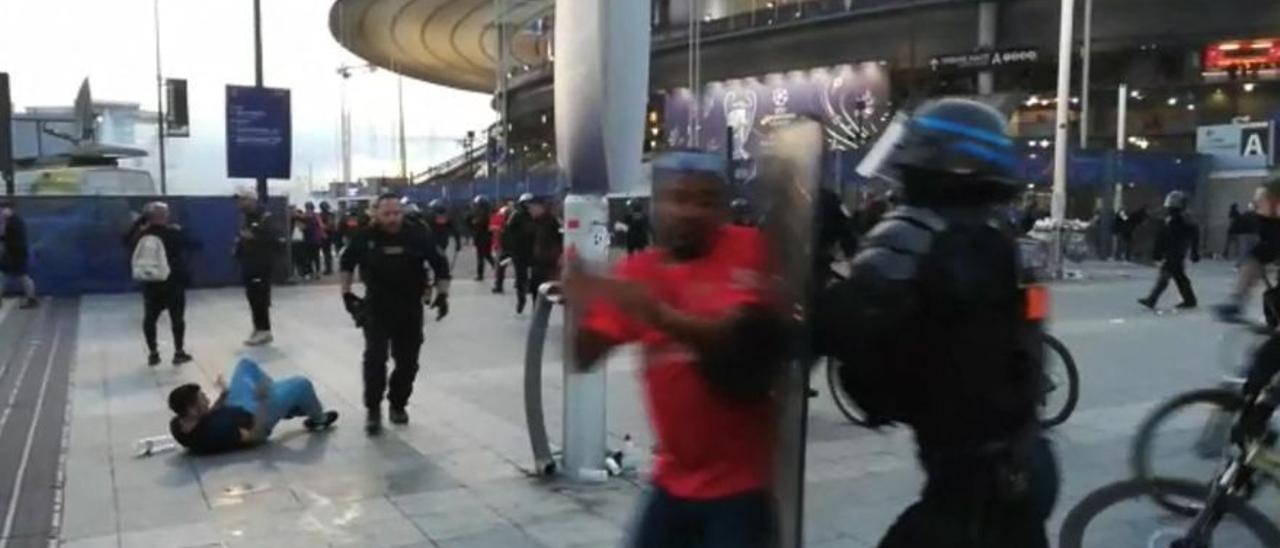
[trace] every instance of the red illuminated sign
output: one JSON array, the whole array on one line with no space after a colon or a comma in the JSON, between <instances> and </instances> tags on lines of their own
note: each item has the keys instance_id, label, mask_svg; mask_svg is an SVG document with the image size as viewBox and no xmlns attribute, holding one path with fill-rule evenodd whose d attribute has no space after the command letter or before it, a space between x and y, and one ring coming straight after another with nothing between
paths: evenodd
<instances>
[{"instance_id":1,"label":"red illuminated sign","mask_svg":"<svg viewBox=\"0 0 1280 548\"><path fill-rule=\"evenodd\" d=\"M1204 58L1204 66L1206 71L1226 71L1230 69L1264 69L1280 67L1280 38L1272 39L1237 40L1215 43L1206 47Z\"/></svg>"}]
</instances>

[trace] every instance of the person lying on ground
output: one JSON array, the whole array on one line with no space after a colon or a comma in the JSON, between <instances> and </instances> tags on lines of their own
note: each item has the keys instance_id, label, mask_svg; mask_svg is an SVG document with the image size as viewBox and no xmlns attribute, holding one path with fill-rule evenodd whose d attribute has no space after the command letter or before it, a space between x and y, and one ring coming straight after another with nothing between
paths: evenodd
<instances>
[{"instance_id":1,"label":"person lying on ground","mask_svg":"<svg viewBox=\"0 0 1280 548\"><path fill-rule=\"evenodd\" d=\"M305 416L304 427L311 431L325 430L337 421L338 413L332 410L325 411L315 394L311 381L303 377L290 377L276 381L264 373L258 364L243 357L236 366L229 386L220 375L216 382L221 393L212 404L198 384L191 383L182 385L171 391L167 402L176 415L169 424L172 437L190 452L198 455L215 454L253 446L266 441L279 420Z\"/></svg>"}]
</instances>

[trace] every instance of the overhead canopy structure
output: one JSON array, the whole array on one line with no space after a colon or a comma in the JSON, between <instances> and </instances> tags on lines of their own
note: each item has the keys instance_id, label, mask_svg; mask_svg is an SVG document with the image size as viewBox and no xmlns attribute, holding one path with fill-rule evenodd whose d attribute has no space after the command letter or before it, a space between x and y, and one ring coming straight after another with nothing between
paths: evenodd
<instances>
[{"instance_id":1,"label":"overhead canopy structure","mask_svg":"<svg viewBox=\"0 0 1280 548\"><path fill-rule=\"evenodd\" d=\"M337 0L330 9L329 29L337 41L350 51L373 64L414 78L451 87L482 92L493 92L496 86L496 72L499 65L499 21L508 28L508 67L536 66L545 62L551 33L550 23L554 0ZM503 5L503 13L498 14L498 4Z\"/></svg>"}]
</instances>

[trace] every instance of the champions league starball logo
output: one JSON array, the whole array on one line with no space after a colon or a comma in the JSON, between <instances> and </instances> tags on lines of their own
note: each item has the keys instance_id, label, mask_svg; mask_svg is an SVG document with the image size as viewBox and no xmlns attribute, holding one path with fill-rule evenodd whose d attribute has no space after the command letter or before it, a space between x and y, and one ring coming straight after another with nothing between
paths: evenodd
<instances>
[{"instance_id":1,"label":"champions league starball logo","mask_svg":"<svg viewBox=\"0 0 1280 548\"><path fill-rule=\"evenodd\" d=\"M857 79L838 76L822 87L820 94L821 107L826 121L826 131L828 138L836 149L855 150L863 147L871 137L876 136L888 118L885 105L865 82Z\"/></svg>"},{"instance_id":2,"label":"champions league starball logo","mask_svg":"<svg viewBox=\"0 0 1280 548\"><path fill-rule=\"evenodd\" d=\"M756 115L757 107L757 97L755 92L748 89L742 90L731 90L724 95L723 106L726 125L731 129L733 140L733 160L738 161L745 161L751 158L750 154L746 147L750 138Z\"/></svg>"}]
</instances>

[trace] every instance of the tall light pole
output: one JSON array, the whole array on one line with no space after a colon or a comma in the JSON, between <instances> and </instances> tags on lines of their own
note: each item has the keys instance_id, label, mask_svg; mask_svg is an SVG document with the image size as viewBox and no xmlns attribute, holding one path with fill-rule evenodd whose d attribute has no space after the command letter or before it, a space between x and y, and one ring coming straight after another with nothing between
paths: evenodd
<instances>
[{"instance_id":1,"label":"tall light pole","mask_svg":"<svg viewBox=\"0 0 1280 548\"><path fill-rule=\"evenodd\" d=\"M159 0L153 0L153 6L155 45L155 67L157 98L156 108L157 112L157 132L160 188L162 196L167 194L166 143L165 137L166 131L166 119L163 101L164 91L164 83L162 71L161 52L161 28L159 6Z\"/></svg>"},{"instance_id":2,"label":"tall light pole","mask_svg":"<svg viewBox=\"0 0 1280 548\"><path fill-rule=\"evenodd\" d=\"M1082 79L1080 87L1081 108L1080 127L1080 149L1087 148L1088 144L1090 121L1090 102L1091 68L1093 9L1094 0L1084 0L1084 14L1082 34Z\"/></svg>"},{"instance_id":3,"label":"tall light pole","mask_svg":"<svg viewBox=\"0 0 1280 548\"><path fill-rule=\"evenodd\" d=\"M1051 266L1055 276L1061 276L1062 266L1061 227L1065 217L1069 128L1070 84L1075 0L1061 0L1060 38L1059 43L1057 96L1055 126L1054 172L1051 206L1051 217L1055 228L1051 256Z\"/></svg>"},{"instance_id":4,"label":"tall light pole","mask_svg":"<svg viewBox=\"0 0 1280 548\"><path fill-rule=\"evenodd\" d=\"M340 100L340 146L342 183L352 183L352 150L351 135L352 129L350 107L349 109L347 82L355 71L375 72L378 68L370 64L361 65L340 65L337 69L337 74L341 77Z\"/></svg>"},{"instance_id":5,"label":"tall light pole","mask_svg":"<svg viewBox=\"0 0 1280 548\"><path fill-rule=\"evenodd\" d=\"M400 176L407 184L410 182L407 167L407 153L405 127L405 118L403 88L403 77L397 70L397 91L398 113L399 152Z\"/></svg>"},{"instance_id":6,"label":"tall light pole","mask_svg":"<svg viewBox=\"0 0 1280 548\"><path fill-rule=\"evenodd\" d=\"M255 87L260 88L264 87L263 60L262 29L260 0L253 0L254 40L255 75ZM265 204L268 199L268 186L267 179L263 177L259 177L256 181L256 190L259 201Z\"/></svg>"}]
</instances>

